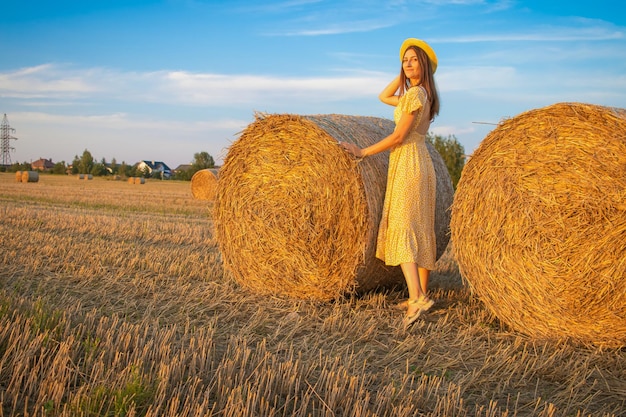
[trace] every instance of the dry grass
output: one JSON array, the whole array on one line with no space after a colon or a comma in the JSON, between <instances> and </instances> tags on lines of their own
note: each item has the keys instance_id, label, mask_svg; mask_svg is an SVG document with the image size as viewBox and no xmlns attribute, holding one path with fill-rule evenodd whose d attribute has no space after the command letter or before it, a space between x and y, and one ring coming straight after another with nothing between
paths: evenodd
<instances>
[{"instance_id":1,"label":"dry grass","mask_svg":"<svg viewBox=\"0 0 626 417\"><path fill-rule=\"evenodd\" d=\"M452 235L461 271L481 299L495 315L512 327L533 337L570 337L582 342L615 347L626 346L626 111L579 103L560 103L543 108L531 110L503 122L485 138L464 169L454 201Z\"/></svg>"},{"instance_id":2,"label":"dry grass","mask_svg":"<svg viewBox=\"0 0 626 417\"><path fill-rule=\"evenodd\" d=\"M576 345L557 340L537 342L504 328L464 287L450 250L441 258L432 279L433 295L438 301L431 314L406 333L400 329L401 314L389 306L406 295L402 288L376 291L331 302L292 301L250 293L224 274L205 201L196 201L189 194L189 182L148 181L141 188L98 178L88 182L44 175L29 187L16 183L13 174L0 174L0 232L3 239L0 264L0 416L480 416L623 416L626 412L626 352Z\"/></svg>"}]
</instances>

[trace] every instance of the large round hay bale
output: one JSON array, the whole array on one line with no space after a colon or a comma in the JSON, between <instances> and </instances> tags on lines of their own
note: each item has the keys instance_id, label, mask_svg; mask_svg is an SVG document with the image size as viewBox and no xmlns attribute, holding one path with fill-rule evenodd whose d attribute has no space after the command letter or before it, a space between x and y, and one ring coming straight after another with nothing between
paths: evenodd
<instances>
[{"instance_id":1,"label":"large round hay bale","mask_svg":"<svg viewBox=\"0 0 626 417\"><path fill-rule=\"evenodd\" d=\"M39 180L39 175L38 171L23 171L22 173L22 177L21 182L38 182Z\"/></svg>"},{"instance_id":2,"label":"large round hay bale","mask_svg":"<svg viewBox=\"0 0 626 417\"><path fill-rule=\"evenodd\" d=\"M382 153L357 162L338 145L338 141L351 142L363 147L373 144L393 131L394 122L381 118L340 115L271 115L257 118L230 147L220 172L214 209L215 232L225 266L242 286L259 293L306 299L330 300L355 290L364 291L404 281L399 267L387 267L375 257L376 239L386 185L388 153ZM452 183L444 162L433 146L427 145L437 173L437 206L436 229L438 258L444 251L449 239L449 210L453 197Z\"/></svg>"},{"instance_id":3,"label":"large round hay bale","mask_svg":"<svg viewBox=\"0 0 626 417\"><path fill-rule=\"evenodd\" d=\"M16 182L21 182L22 180L22 171L16 171Z\"/></svg>"},{"instance_id":4,"label":"large round hay bale","mask_svg":"<svg viewBox=\"0 0 626 417\"><path fill-rule=\"evenodd\" d=\"M128 183L131 184L135 184L135 177L129 177L128 179Z\"/></svg>"},{"instance_id":5,"label":"large round hay bale","mask_svg":"<svg viewBox=\"0 0 626 417\"><path fill-rule=\"evenodd\" d=\"M561 103L526 112L499 124L483 141L465 166L457 188L452 212L451 227L452 242L461 273L485 305L503 322L515 330L537 338L565 338L587 343L622 346L626 344L626 110L576 103Z\"/></svg>"},{"instance_id":6,"label":"large round hay bale","mask_svg":"<svg viewBox=\"0 0 626 417\"><path fill-rule=\"evenodd\" d=\"M218 169L203 169L196 172L191 179L191 188L192 194L195 199L213 201L215 197L218 179Z\"/></svg>"},{"instance_id":7,"label":"large round hay bale","mask_svg":"<svg viewBox=\"0 0 626 417\"><path fill-rule=\"evenodd\" d=\"M143 177L135 177L134 179L134 183L137 184L145 184L145 178Z\"/></svg>"}]
</instances>

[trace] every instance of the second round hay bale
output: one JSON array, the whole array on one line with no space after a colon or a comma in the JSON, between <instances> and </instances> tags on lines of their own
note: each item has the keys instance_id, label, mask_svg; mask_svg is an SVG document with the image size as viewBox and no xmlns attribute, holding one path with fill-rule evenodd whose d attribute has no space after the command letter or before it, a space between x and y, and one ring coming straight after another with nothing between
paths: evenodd
<instances>
[{"instance_id":1,"label":"second round hay bale","mask_svg":"<svg viewBox=\"0 0 626 417\"><path fill-rule=\"evenodd\" d=\"M486 137L465 166L456 191L451 221L452 242L461 273L484 303L499 319L515 330L537 338L567 338L600 345L626 346L626 110L579 103L559 103L554 105L526 112L503 122Z\"/></svg>"},{"instance_id":2,"label":"second round hay bale","mask_svg":"<svg viewBox=\"0 0 626 417\"><path fill-rule=\"evenodd\" d=\"M145 184L145 178L143 177L135 177L134 179L134 183L137 184Z\"/></svg>"},{"instance_id":3,"label":"second round hay bale","mask_svg":"<svg viewBox=\"0 0 626 417\"><path fill-rule=\"evenodd\" d=\"M338 145L338 141L351 142L363 147L373 144L393 131L394 123L388 119L341 115L271 115L258 117L231 146L220 172L214 209L215 232L225 266L241 285L259 293L304 299L331 300L354 290L364 291L404 281L399 267L387 267L375 257L376 240L386 186L388 152L382 153L357 162ZM432 146L427 144L437 175L437 214L436 218L437 258L443 253L449 240L449 209L453 196L452 183L443 159Z\"/></svg>"},{"instance_id":4,"label":"second round hay bale","mask_svg":"<svg viewBox=\"0 0 626 417\"><path fill-rule=\"evenodd\" d=\"M22 171L16 171L16 182L22 182Z\"/></svg>"},{"instance_id":5,"label":"second round hay bale","mask_svg":"<svg viewBox=\"0 0 626 417\"><path fill-rule=\"evenodd\" d=\"M217 188L218 176L218 170L209 168L207 169L198 170L191 178L191 189L193 197L200 200L213 201L215 198Z\"/></svg>"},{"instance_id":6,"label":"second round hay bale","mask_svg":"<svg viewBox=\"0 0 626 417\"><path fill-rule=\"evenodd\" d=\"M23 171L22 174L21 182L38 182L39 180L39 173L36 171Z\"/></svg>"}]
</instances>

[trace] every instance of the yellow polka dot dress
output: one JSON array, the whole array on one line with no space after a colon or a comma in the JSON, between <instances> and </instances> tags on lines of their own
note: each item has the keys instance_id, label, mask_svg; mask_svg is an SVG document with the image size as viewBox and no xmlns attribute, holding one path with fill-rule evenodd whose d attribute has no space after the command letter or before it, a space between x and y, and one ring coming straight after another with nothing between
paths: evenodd
<instances>
[{"instance_id":1,"label":"yellow polka dot dress","mask_svg":"<svg viewBox=\"0 0 626 417\"><path fill-rule=\"evenodd\" d=\"M436 187L435 171L425 141L426 134L430 125L429 112L424 110L429 103L425 89L419 86L410 88L400 99L394 113L394 120L397 124L403 112L410 113L417 111L411 131L401 144L392 149L390 153L386 193L377 241L376 257L384 261L386 265L395 266L404 263L416 263L420 267L433 270L436 260L436 239L434 230Z\"/></svg>"}]
</instances>

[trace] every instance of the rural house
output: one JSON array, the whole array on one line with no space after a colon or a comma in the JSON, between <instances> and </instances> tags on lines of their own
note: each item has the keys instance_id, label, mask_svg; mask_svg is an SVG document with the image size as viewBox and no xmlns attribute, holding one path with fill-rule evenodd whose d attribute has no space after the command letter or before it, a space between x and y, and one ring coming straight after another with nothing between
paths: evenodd
<instances>
[{"instance_id":1,"label":"rural house","mask_svg":"<svg viewBox=\"0 0 626 417\"><path fill-rule=\"evenodd\" d=\"M181 164L176 168L174 169L174 173L179 173L185 171L191 170L193 166L190 164Z\"/></svg>"},{"instance_id":2,"label":"rural house","mask_svg":"<svg viewBox=\"0 0 626 417\"><path fill-rule=\"evenodd\" d=\"M31 166L33 170L46 171L51 169L54 168L54 164L51 159L49 159L41 158L31 163Z\"/></svg>"},{"instance_id":3,"label":"rural house","mask_svg":"<svg viewBox=\"0 0 626 417\"><path fill-rule=\"evenodd\" d=\"M160 177L165 179L169 179L172 173L170 168L163 162L159 161L153 161L143 160L137 164L137 170L143 172L148 172L151 177Z\"/></svg>"}]
</instances>

